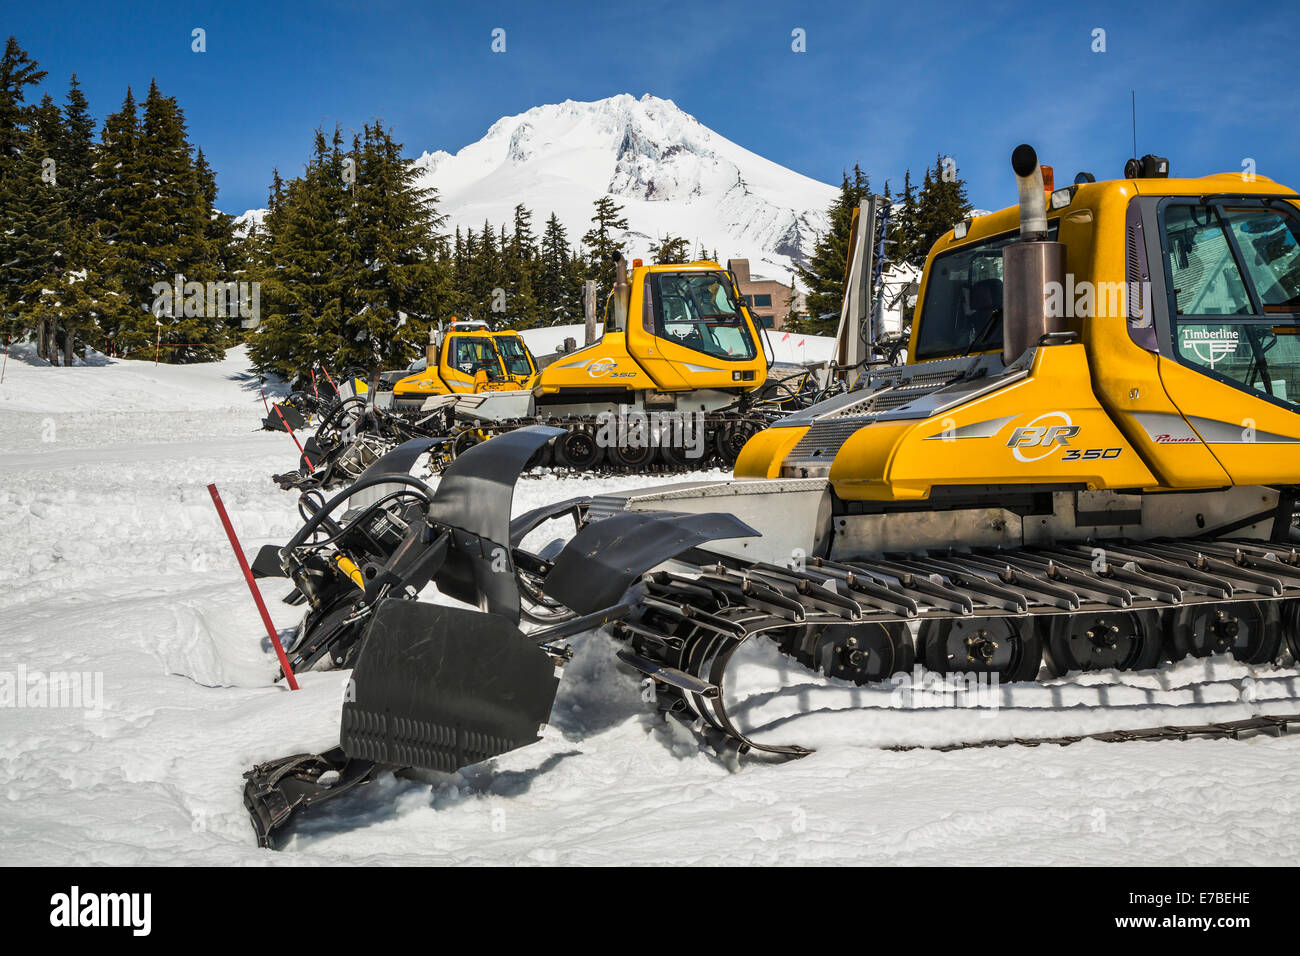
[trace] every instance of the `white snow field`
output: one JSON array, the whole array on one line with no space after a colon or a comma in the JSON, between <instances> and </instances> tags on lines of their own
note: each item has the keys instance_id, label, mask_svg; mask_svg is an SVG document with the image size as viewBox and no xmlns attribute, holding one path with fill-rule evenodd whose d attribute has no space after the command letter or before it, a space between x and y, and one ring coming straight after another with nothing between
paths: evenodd
<instances>
[{"instance_id":1,"label":"white snow field","mask_svg":"<svg viewBox=\"0 0 1300 956\"><path fill-rule=\"evenodd\" d=\"M772 733L819 749L803 760L721 759L685 727L656 718L606 636L580 638L543 741L474 768L428 781L384 777L303 820L283 851L259 850L242 803L242 772L258 761L335 745L346 672L307 673L297 693L272 682L277 667L204 485L217 482L247 552L287 538L299 525L293 497L268 480L297 459L287 435L258 431L263 405L240 349L222 363L177 368L125 361L62 370L11 358L0 394L0 686L11 688L0 710L0 861L12 864L734 864L1288 864L1300 860L1300 737L939 751L888 751L881 745L1199 721L1299 710L1296 670L1202 660L1150 673L1000 688L997 708L890 707L891 690L833 684L756 652L740 677L760 689L776 670L799 689L769 704L786 716ZM544 478L521 480L515 508L644 482ZM89 673L79 706L32 706L41 674ZM287 585L270 581L264 587L277 626L291 628L301 612L278 601Z\"/></svg>"}]
</instances>

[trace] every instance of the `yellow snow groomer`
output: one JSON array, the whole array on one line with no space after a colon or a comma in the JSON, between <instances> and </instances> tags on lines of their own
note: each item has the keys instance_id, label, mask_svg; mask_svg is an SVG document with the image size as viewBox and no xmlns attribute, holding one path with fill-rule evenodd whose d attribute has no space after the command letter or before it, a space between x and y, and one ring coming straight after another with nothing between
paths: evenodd
<instances>
[{"instance_id":1,"label":"yellow snow groomer","mask_svg":"<svg viewBox=\"0 0 1300 956\"><path fill-rule=\"evenodd\" d=\"M512 330L493 331L484 322L453 320L447 334L436 333L427 350L427 363L424 370L398 380L394 386L394 407L419 409L429 397L452 394L475 394L484 392L530 390L535 384L538 371L536 361L519 334Z\"/></svg>"}]
</instances>

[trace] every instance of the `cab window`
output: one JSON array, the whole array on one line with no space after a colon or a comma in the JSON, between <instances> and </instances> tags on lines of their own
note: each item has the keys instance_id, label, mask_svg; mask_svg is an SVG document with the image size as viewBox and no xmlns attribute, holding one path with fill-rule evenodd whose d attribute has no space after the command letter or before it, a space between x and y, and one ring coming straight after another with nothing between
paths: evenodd
<instances>
[{"instance_id":1,"label":"cab window","mask_svg":"<svg viewBox=\"0 0 1300 956\"><path fill-rule=\"evenodd\" d=\"M498 337L496 341L505 364L509 375L519 377L526 377L532 375L533 369L526 350L520 338L514 335Z\"/></svg>"},{"instance_id":2,"label":"cab window","mask_svg":"<svg viewBox=\"0 0 1300 956\"><path fill-rule=\"evenodd\" d=\"M1216 378L1294 406L1300 403L1300 218L1266 205L1189 202L1173 202L1163 209L1162 243L1173 318L1171 330L1176 357L1182 362Z\"/></svg>"},{"instance_id":3,"label":"cab window","mask_svg":"<svg viewBox=\"0 0 1300 956\"><path fill-rule=\"evenodd\" d=\"M461 373L473 376L480 370L485 371L490 380L497 380L502 377L496 352L490 340L485 338L466 336L456 336L451 341L452 365Z\"/></svg>"},{"instance_id":4,"label":"cab window","mask_svg":"<svg viewBox=\"0 0 1300 956\"><path fill-rule=\"evenodd\" d=\"M1002 249L1018 239L1018 232L1012 232L941 253L931 262L923 304L920 309L916 353L916 360L934 359L1000 349L1002 345L1002 327L1001 316L1003 288ZM1055 240L1059 224L1059 220L1049 223L1049 237Z\"/></svg>"},{"instance_id":5,"label":"cab window","mask_svg":"<svg viewBox=\"0 0 1300 956\"><path fill-rule=\"evenodd\" d=\"M646 307L650 314L645 319L653 321L655 336L726 361L750 361L757 355L755 343L728 278L723 273L695 272L691 273L652 273L647 279Z\"/></svg>"}]
</instances>

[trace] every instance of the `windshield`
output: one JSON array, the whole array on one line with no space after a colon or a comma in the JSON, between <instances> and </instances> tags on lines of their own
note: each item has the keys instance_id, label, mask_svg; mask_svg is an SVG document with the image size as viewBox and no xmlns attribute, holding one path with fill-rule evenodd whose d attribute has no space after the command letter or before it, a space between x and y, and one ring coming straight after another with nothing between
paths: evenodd
<instances>
[{"instance_id":1,"label":"windshield","mask_svg":"<svg viewBox=\"0 0 1300 956\"><path fill-rule=\"evenodd\" d=\"M645 282L647 317L652 320L656 336L724 360L737 361L752 360L756 355L756 347L727 275L713 272L651 273Z\"/></svg>"},{"instance_id":2,"label":"windshield","mask_svg":"<svg viewBox=\"0 0 1300 956\"><path fill-rule=\"evenodd\" d=\"M490 339L484 337L462 336L452 337L450 345L451 364L462 373L472 376L481 370L485 372L490 380L500 380L502 376L499 359Z\"/></svg>"},{"instance_id":3,"label":"windshield","mask_svg":"<svg viewBox=\"0 0 1300 956\"><path fill-rule=\"evenodd\" d=\"M1019 240L1018 233L1007 233L987 239L959 246L936 256L929 267L923 308L919 307L916 360L926 360L1002 348L1003 264L1002 251L1008 245ZM1049 238L1056 240L1060 220L1052 220L1049 225Z\"/></svg>"},{"instance_id":4,"label":"windshield","mask_svg":"<svg viewBox=\"0 0 1300 956\"><path fill-rule=\"evenodd\" d=\"M504 360L508 374L517 377L526 377L532 375L533 369L521 337L514 335L498 336L496 343Z\"/></svg>"},{"instance_id":5,"label":"windshield","mask_svg":"<svg viewBox=\"0 0 1300 956\"><path fill-rule=\"evenodd\" d=\"M1275 207L1188 202L1172 204L1165 209L1163 234L1165 266L1174 314L1173 330L1175 350L1181 361L1245 389L1256 391L1292 405L1300 404L1300 219Z\"/></svg>"}]
</instances>

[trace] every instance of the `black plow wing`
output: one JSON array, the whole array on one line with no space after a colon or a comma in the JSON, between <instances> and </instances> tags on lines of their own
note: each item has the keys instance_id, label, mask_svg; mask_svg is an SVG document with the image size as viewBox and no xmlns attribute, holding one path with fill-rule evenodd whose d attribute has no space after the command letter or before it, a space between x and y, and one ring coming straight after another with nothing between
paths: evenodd
<instances>
[{"instance_id":1,"label":"black plow wing","mask_svg":"<svg viewBox=\"0 0 1300 956\"><path fill-rule=\"evenodd\" d=\"M648 570L686 551L712 540L757 536L758 532L732 515L720 513L692 514L669 512L623 512L585 526L558 556L547 578L544 590L547 595L581 614L587 614L618 603L629 588Z\"/></svg>"},{"instance_id":2,"label":"black plow wing","mask_svg":"<svg viewBox=\"0 0 1300 956\"><path fill-rule=\"evenodd\" d=\"M353 675L351 700L344 701L340 743L349 757L395 766L450 772L537 741L549 716L558 686L556 661L503 617L476 611L391 599L379 603L369 627Z\"/></svg>"}]
</instances>

